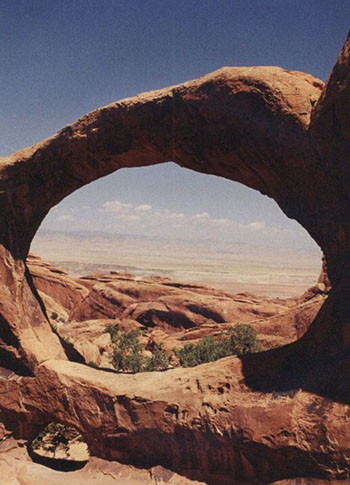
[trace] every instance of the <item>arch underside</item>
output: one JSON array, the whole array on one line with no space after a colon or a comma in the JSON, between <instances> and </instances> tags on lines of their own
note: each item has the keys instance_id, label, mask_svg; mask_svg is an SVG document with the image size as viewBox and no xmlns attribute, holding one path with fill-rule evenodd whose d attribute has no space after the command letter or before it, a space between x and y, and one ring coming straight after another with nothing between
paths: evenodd
<instances>
[{"instance_id":1,"label":"arch underside","mask_svg":"<svg viewBox=\"0 0 350 485\"><path fill-rule=\"evenodd\" d=\"M0 379L0 391L7 396L0 404L0 417L20 435L28 438L36 427L51 419L76 426L87 438L93 452L97 455L143 465L164 464L193 478L206 479L210 483L230 483L231 478L266 481L303 472L320 476L335 476L340 467L347 473L350 457L345 444L350 436L350 429L346 422L350 395L347 384L350 325L349 248L349 165L350 132L348 118L350 103L350 42L349 38L326 85L309 75L273 67L225 68L193 81L117 102L88 114L50 138L0 161L0 274L3 288L0 304L0 361L24 376L13 380ZM70 361L62 344L52 330L25 263L31 241L49 209L81 186L123 167L143 166L170 161L197 171L218 175L240 182L273 198L285 213L299 222L317 242L326 256L328 273L333 289L307 333L294 344L270 351L241 358L230 358L190 370L180 369L152 375L131 376L107 374ZM317 409L323 428L302 418L308 409ZM312 450L312 443L323 442L323 451L318 454ZM333 411L339 418L337 426L329 418ZM228 390L222 396L218 392L218 382ZM252 432L249 422L263 422ZM281 435L281 428L289 430L289 435Z\"/></svg>"}]
</instances>

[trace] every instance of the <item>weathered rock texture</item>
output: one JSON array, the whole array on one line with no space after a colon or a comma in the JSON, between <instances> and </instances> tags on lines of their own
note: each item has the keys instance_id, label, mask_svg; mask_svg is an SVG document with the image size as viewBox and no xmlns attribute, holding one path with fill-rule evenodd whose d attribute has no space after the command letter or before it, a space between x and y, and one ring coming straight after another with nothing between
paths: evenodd
<instances>
[{"instance_id":1,"label":"weathered rock texture","mask_svg":"<svg viewBox=\"0 0 350 485\"><path fill-rule=\"evenodd\" d=\"M43 298L52 298L56 304L60 304L60 310L68 314L74 309L77 304L81 302L89 293L87 287L69 276L67 273L60 269L41 260L41 258L30 255L27 259L27 263L36 289L42 294Z\"/></svg>"},{"instance_id":2,"label":"weathered rock texture","mask_svg":"<svg viewBox=\"0 0 350 485\"><path fill-rule=\"evenodd\" d=\"M108 334L101 336L107 325L118 325L121 330L141 329L145 338L162 344L166 351L170 351L189 341L193 342L205 336L216 335L239 323L250 323L256 331L262 348L267 348L292 342L304 334L326 298L325 283L319 283L305 292L300 298L291 298L284 300L277 298L257 297L248 293L242 293L233 295L199 285L182 283L159 277L136 278L131 275L113 272L109 274L90 275L78 279L77 284L65 273L56 267L45 263L37 257L30 256L27 261L31 274L40 275L41 295L45 302L49 315L59 310L56 301L62 301L62 288L66 288L67 295L72 295L72 286L80 297L71 313L65 319L66 324L62 325L63 318L51 319L52 325L59 327L59 334L65 339L71 341L87 362L92 361L99 365L98 351L105 351L108 338ZM81 285L86 285L89 291L87 295L81 292ZM35 284L38 277L34 276Z\"/></svg>"},{"instance_id":3,"label":"weathered rock texture","mask_svg":"<svg viewBox=\"0 0 350 485\"><path fill-rule=\"evenodd\" d=\"M26 448L22 440L18 442L5 430L1 430L2 426L0 423L0 473L2 485L65 485L69 482L69 485L123 485L127 484L138 485L166 484L171 485L199 485L203 482L189 480L160 466L153 467L149 470L141 470L134 467L95 458L90 459L89 464L79 471L70 472L54 470L31 461Z\"/></svg>"},{"instance_id":4,"label":"weathered rock texture","mask_svg":"<svg viewBox=\"0 0 350 485\"><path fill-rule=\"evenodd\" d=\"M74 280L65 272L33 255L28 255L27 262L30 272L44 302L51 324L66 343L70 342L87 363L92 363L99 366L112 368L110 357L112 347L110 335L104 331L108 325L117 325L121 331L127 332L133 329L142 330L141 341L147 347L152 342L160 343L171 356L173 348L178 348L189 342L193 343L206 336L215 336L239 323L250 323L256 331L261 349L265 349L292 342L304 334L326 298L325 284L321 282L311 288L299 298L291 298L284 300L277 298L257 297L248 293L242 293L234 295L195 284L183 283L160 277L150 277L136 278L132 275L114 272L107 274L94 274Z\"/></svg>"},{"instance_id":5,"label":"weathered rock texture","mask_svg":"<svg viewBox=\"0 0 350 485\"><path fill-rule=\"evenodd\" d=\"M349 166L350 150L350 41L349 37L326 85L309 75L272 67L224 68L194 81L121 101L88 114L49 139L0 161L0 274L2 285L0 305L0 363L25 376L0 380L1 416L20 435L28 437L39 422L54 420L74 425L85 434L93 453L144 465L166 464L172 469L210 483L229 483L241 479L266 482L298 475L344 477L349 475L349 411L350 285ZM188 168L238 181L273 198L285 213L303 225L325 253L332 291L307 332L296 343L239 359L233 358L190 370L179 370L140 376L115 376L69 362L58 338L49 325L45 309L26 266L26 258L32 238L49 209L79 187L119 168L156 164L170 160Z\"/></svg>"}]
</instances>

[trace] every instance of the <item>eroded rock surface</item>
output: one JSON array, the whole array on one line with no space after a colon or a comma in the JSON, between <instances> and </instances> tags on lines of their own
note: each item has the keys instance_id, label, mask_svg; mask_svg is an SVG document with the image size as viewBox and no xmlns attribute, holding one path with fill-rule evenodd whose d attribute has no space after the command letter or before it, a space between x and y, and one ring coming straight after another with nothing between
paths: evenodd
<instances>
[{"instance_id":1,"label":"eroded rock surface","mask_svg":"<svg viewBox=\"0 0 350 485\"><path fill-rule=\"evenodd\" d=\"M350 312L349 259L350 249L349 200L350 133L348 119L349 110L350 42L348 38L326 85L309 75L273 67L225 68L187 83L123 100L92 112L43 142L0 160L0 364L4 367L0 379L0 418L19 436L29 439L37 427L50 420L74 425L85 435L94 454L144 466L165 464L171 469L214 485L244 480L250 483L274 481L298 476L345 479L349 477L349 386ZM131 376L103 372L69 361L60 341L50 325L45 308L25 263L32 238L49 209L82 185L121 168L157 164L168 160L201 172L219 175L245 184L273 198L285 213L302 224L324 251L332 291L305 334L294 343L268 351L239 358L229 358L190 370L178 369L164 372ZM97 291L97 299L108 300L109 282Z\"/></svg>"},{"instance_id":2,"label":"eroded rock surface","mask_svg":"<svg viewBox=\"0 0 350 485\"><path fill-rule=\"evenodd\" d=\"M204 482L193 481L188 479L160 466L154 467L148 470L143 470L130 466L115 462L110 462L96 458L90 458L89 462L83 469L72 472L54 470L42 465L32 462L29 456L24 442L15 440L10 433L2 437L0 432L0 468L1 484L6 485L65 485L69 482L69 485L123 485L127 484L138 485L159 484L166 483L170 485L199 485Z\"/></svg>"},{"instance_id":3,"label":"eroded rock surface","mask_svg":"<svg viewBox=\"0 0 350 485\"><path fill-rule=\"evenodd\" d=\"M33 276L35 284L39 286L52 325L66 342L70 342L87 363L93 364L106 368L112 368L110 357L113 348L110 335L104 332L108 325L112 326L117 325L120 331L127 332L135 329L142 332L140 338L146 349L149 342L161 344L165 351L172 355L172 349L181 347L186 343L195 343L205 336L218 336L223 332L240 323L250 323L258 334L260 347L264 349L292 342L303 335L316 315L326 297L323 283L316 285L299 298L291 298L287 299L259 297L246 293L234 295L195 284L186 284L159 277L149 277L137 278L129 274L117 273L89 275L75 280L57 267L44 262L39 258L31 255L28 260L28 266ZM63 302L68 301L72 312L67 313L68 308L58 305ZM72 298L76 303L72 307Z\"/></svg>"},{"instance_id":4,"label":"eroded rock surface","mask_svg":"<svg viewBox=\"0 0 350 485\"><path fill-rule=\"evenodd\" d=\"M50 297L58 306L59 311L68 315L76 306L79 302L87 296L89 292L87 288L72 278L63 270L45 262L39 258L31 254L27 259L27 263L36 289L40 292L42 299L46 298L48 303L45 307L50 307Z\"/></svg>"}]
</instances>

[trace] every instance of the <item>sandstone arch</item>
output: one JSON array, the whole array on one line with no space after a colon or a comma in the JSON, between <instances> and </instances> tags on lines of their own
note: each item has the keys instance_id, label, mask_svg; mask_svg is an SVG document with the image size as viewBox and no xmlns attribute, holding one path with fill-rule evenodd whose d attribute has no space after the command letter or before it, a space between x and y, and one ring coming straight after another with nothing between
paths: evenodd
<instances>
[{"instance_id":1,"label":"sandstone arch","mask_svg":"<svg viewBox=\"0 0 350 485\"><path fill-rule=\"evenodd\" d=\"M303 389L348 402L350 395L340 391L347 382L350 304L348 279L349 267L349 162L350 134L348 112L350 104L350 40L349 36L326 85L309 75L271 67L225 68L194 81L120 101L90 113L46 140L0 161L0 272L2 284L0 307L0 363L28 377L0 381L0 391L8 395L0 404L0 416L23 436L28 436L43 419L54 418L75 426L89 435L92 451L104 456L144 464L165 463L191 477L207 478L210 483L229 483L232 478L269 480L293 473L295 467L306 474L336 475L338 469L348 474L350 457L347 448L350 430L346 424L347 406L334 402L327 409L322 397L310 398L302 392L287 403L266 393L253 408L244 402L254 389L274 391ZM219 175L241 182L274 198L285 213L303 225L325 253L333 291L307 334L293 345L243 359L228 359L221 363L185 372L180 370L155 376L110 376L69 362L58 338L52 333L26 267L25 261L32 238L50 208L79 187L119 168L160 163L169 160L197 171ZM307 406L315 406L323 417L335 413L337 424L326 422L320 430L312 423L300 420ZM260 411L264 416L261 427L246 433L250 419L256 419ZM157 445L145 450L145 438L162 444L162 456ZM194 444L201 448L201 471L193 448ZM339 388L331 385L338 372L343 372ZM312 441L324 444L319 454L312 450ZM216 393L218 381L226 393ZM293 453L281 456L291 446ZM175 399L173 390L177 388L180 394ZM286 415L281 424L281 408Z\"/></svg>"}]
</instances>

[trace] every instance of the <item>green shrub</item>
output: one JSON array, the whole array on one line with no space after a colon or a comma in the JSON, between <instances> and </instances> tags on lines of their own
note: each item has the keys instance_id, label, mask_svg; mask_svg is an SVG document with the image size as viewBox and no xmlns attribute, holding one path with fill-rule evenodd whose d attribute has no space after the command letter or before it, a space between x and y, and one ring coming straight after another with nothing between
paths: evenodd
<instances>
[{"instance_id":1,"label":"green shrub","mask_svg":"<svg viewBox=\"0 0 350 485\"><path fill-rule=\"evenodd\" d=\"M256 352L258 348L256 332L250 325L244 324L239 324L229 330L220 334L216 339L212 336L203 338L198 344L187 344L182 348L174 351L180 362L183 367L192 367L200 364L217 360L230 355L240 355L249 352ZM154 344L151 358L144 355L144 348L139 340L140 331L136 330L132 330L128 332L120 332L117 325L108 324L105 330L106 333L110 333L113 345L113 350L111 356L111 361L114 368L121 371L145 372L168 369L171 357L165 353L161 344Z\"/></svg>"},{"instance_id":2,"label":"green shrub","mask_svg":"<svg viewBox=\"0 0 350 485\"><path fill-rule=\"evenodd\" d=\"M230 343L231 349L233 354L241 355L242 354L256 352L259 350L259 347L257 339L257 335L255 329L251 325L247 324L239 324L226 332L230 339Z\"/></svg>"},{"instance_id":3,"label":"green shrub","mask_svg":"<svg viewBox=\"0 0 350 485\"><path fill-rule=\"evenodd\" d=\"M138 332L135 330L125 333L119 332L118 329L112 338L114 349L112 353L112 358L111 360L112 364L116 370L140 372L143 366L142 346L141 345L138 338Z\"/></svg>"},{"instance_id":4,"label":"green shrub","mask_svg":"<svg viewBox=\"0 0 350 485\"><path fill-rule=\"evenodd\" d=\"M155 346L152 357L148 357L146 358L146 362L144 364L144 370L147 371L165 370L169 367L170 359L171 357L165 353L161 344L155 344Z\"/></svg>"},{"instance_id":5,"label":"green shrub","mask_svg":"<svg viewBox=\"0 0 350 485\"><path fill-rule=\"evenodd\" d=\"M183 367L192 367L204 363L211 362L230 355L240 355L249 352L257 352L258 346L255 329L247 324L239 324L226 332L221 333L217 340L212 337L204 337L198 344L187 344L182 348L174 351L180 362Z\"/></svg>"},{"instance_id":6,"label":"green shrub","mask_svg":"<svg viewBox=\"0 0 350 485\"><path fill-rule=\"evenodd\" d=\"M169 364L170 358L164 351L161 345L155 343L155 345L152 357L148 357L144 355L144 349L139 340L139 330L132 330L129 332L120 332L117 325L108 325L104 331L110 333L112 339L113 347L111 358L111 363L116 370L124 371L141 372L161 370L168 368Z\"/></svg>"},{"instance_id":7,"label":"green shrub","mask_svg":"<svg viewBox=\"0 0 350 485\"><path fill-rule=\"evenodd\" d=\"M113 325L114 324L109 324L105 327L104 332L105 333L109 333L111 337L112 342L113 341L115 337L119 334L119 328L117 324Z\"/></svg>"}]
</instances>

